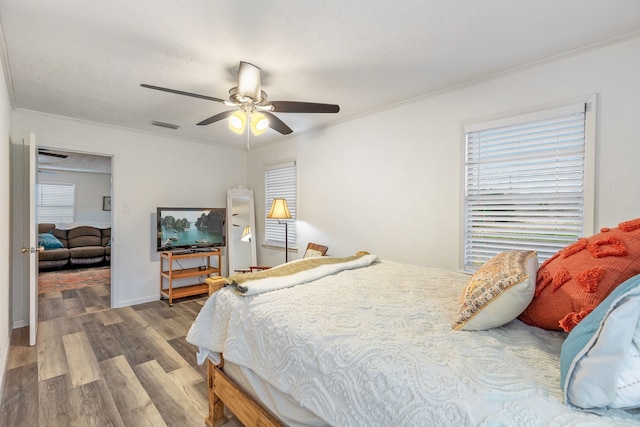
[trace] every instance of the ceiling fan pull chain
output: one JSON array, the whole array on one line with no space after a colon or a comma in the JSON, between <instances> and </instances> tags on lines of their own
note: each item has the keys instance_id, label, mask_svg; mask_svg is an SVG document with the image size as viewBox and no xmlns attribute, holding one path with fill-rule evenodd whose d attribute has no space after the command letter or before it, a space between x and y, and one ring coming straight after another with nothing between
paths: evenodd
<instances>
[{"instance_id":1,"label":"ceiling fan pull chain","mask_svg":"<svg viewBox=\"0 0 640 427\"><path fill-rule=\"evenodd\" d=\"M246 127L247 141L247 151L250 151L250 128L251 126L249 125L251 123L251 113L248 112L247 115L247 123L248 125Z\"/></svg>"}]
</instances>

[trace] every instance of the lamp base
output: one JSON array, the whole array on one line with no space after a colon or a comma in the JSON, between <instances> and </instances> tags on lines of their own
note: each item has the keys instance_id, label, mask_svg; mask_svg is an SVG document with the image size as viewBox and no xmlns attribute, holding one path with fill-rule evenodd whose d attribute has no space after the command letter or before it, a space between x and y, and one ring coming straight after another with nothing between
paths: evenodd
<instances>
[{"instance_id":1,"label":"lamp base","mask_svg":"<svg viewBox=\"0 0 640 427\"><path fill-rule=\"evenodd\" d=\"M289 223L285 222L285 263L288 263L288 224Z\"/></svg>"}]
</instances>

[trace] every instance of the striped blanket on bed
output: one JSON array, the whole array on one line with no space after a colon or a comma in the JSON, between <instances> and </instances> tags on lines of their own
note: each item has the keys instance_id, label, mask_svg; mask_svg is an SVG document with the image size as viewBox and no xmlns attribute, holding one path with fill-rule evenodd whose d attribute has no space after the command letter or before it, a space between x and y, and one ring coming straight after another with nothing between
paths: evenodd
<instances>
[{"instance_id":1,"label":"striped blanket on bed","mask_svg":"<svg viewBox=\"0 0 640 427\"><path fill-rule=\"evenodd\" d=\"M245 274L233 275L226 279L227 286L232 286L240 295L252 295L274 290L281 289L312 281L325 276L345 270L363 267L378 261L378 257L371 254L359 254L349 257L340 258L336 257L321 257L307 258L294 261L266 270Z\"/></svg>"}]
</instances>

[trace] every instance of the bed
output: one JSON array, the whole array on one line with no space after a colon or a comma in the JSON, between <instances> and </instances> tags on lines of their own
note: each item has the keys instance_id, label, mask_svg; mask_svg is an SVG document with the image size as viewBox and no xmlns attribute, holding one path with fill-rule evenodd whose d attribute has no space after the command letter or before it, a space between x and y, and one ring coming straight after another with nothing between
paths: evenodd
<instances>
[{"instance_id":1,"label":"bed","mask_svg":"<svg viewBox=\"0 0 640 427\"><path fill-rule=\"evenodd\" d=\"M360 254L308 272L278 273L277 268L269 270L271 277L260 276L222 288L209 297L188 333L187 340L199 348L198 360L209 365L210 413L206 423L213 424L223 417L223 403L246 425L337 426L537 426L640 425L640 411L607 408L599 412L578 410L566 404L560 372L561 349L568 336L567 332L543 330L516 320L484 330L455 330L453 321L460 313L460 297L471 277L467 274L382 260L370 254Z\"/></svg>"}]
</instances>

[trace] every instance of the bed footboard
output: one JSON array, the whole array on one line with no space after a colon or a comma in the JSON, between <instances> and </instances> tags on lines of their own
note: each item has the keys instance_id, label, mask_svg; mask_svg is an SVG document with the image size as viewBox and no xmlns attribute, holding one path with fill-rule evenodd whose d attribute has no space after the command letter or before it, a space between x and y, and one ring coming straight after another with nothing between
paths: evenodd
<instances>
[{"instance_id":1,"label":"bed footboard","mask_svg":"<svg viewBox=\"0 0 640 427\"><path fill-rule=\"evenodd\" d=\"M226 419L224 413L224 409L225 405L244 426L266 426L281 427L282 425L275 417L255 401L230 378L223 371L224 359L219 365L215 365L207 359L208 370L209 416L204 420L208 425L212 427L219 424Z\"/></svg>"}]
</instances>

